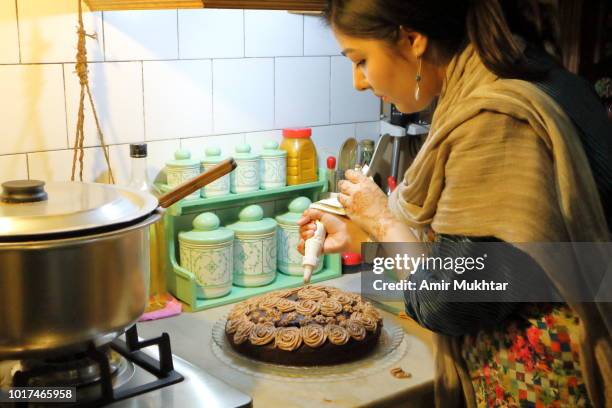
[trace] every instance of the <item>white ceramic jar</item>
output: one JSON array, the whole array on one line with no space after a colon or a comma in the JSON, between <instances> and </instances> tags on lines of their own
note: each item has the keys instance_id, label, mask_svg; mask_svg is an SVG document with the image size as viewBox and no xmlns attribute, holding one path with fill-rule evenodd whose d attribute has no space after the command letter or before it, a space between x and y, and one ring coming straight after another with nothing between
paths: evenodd
<instances>
[{"instance_id":1,"label":"white ceramic jar","mask_svg":"<svg viewBox=\"0 0 612 408\"><path fill-rule=\"evenodd\" d=\"M303 276L302 256L297 249L300 238L299 228L297 221L301 218L302 214L311 205L311 200L306 197L298 197L291 201L287 213L274 217L278 223L277 236L277 258L278 270L285 274L295 276ZM313 275L321 271L323 267L323 256L320 256L319 263L313 271Z\"/></svg>"},{"instance_id":2,"label":"white ceramic jar","mask_svg":"<svg viewBox=\"0 0 612 408\"><path fill-rule=\"evenodd\" d=\"M197 285L197 297L203 299L218 298L231 292L234 254L233 252L234 232L228 228L220 227L219 218L213 213L208 212L198 215L193 222L193 230L180 232L178 237L180 250L180 266L194 274Z\"/></svg>"},{"instance_id":3,"label":"white ceramic jar","mask_svg":"<svg viewBox=\"0 0 612 408\"><path fill-rule=\"evenodd\" d=\"M274 141L269 141L264 144L261 154L260 167L261 189L271 189L285 187L286 185L286 164L287 152L278 148L278 143Z\"/></svg>"},{"instance_id":4,"label":"white ceramic jar","mask_svg":"<svg viewBox=\"0 0 612 408\"><path fill-rule=\"evenodd\" d=\"M259 166L260 156L257 154L251 153L251 147L247 144L243 144L236 146L234 156L237 166L230 174L230 189L232 193L240 193L256 191L260 188Z\"/></svg>"},{"instance_id":5,"label":"white ceramic jar","mask_svg":"<svg viewBox=\"0 0 612 408\"><path fill-rule=\"evenodd\" d=\"M277 260L276 232L277 224L274 219L263 217L263 209L257 205L250 205L241 210L239 214L239 221L226 227L235 232L234 251L234 270L233 281L235 285L249 287L262 286L274 281L276 276Z\"/></svg>"},{"instance_id":6,"label":"white ceramic jar","mask_svg":"<svg viewBox=\"0 0 612 408\"><path fill-rule=\"evenodd\" d=\"M203 198L207 198L226 195L230 193L230 175L228 174L223 176L211 183L203 187L200 191ZM201 162L201 168L203 172L208 170L213 167L221 161L222 161L221 152L220 148L216 147L210 147L205 150L205 155Z\"/></svg>"},{"instance_id":7,"label":"white ceramic jar","mask_svg":"<svg viewBox=\"0 0 612 408\"><path fill-rule=\"evenodd\" d=\"M175 152L174 156L174 160L170 160L166 162L166 166L167 184L169 188L175 187L199 175L200 173L200 162L197 160L191 159L191 153L187 150L182 150L182 149ZM200 191L196 191L183 199L195 199L200 197Z\"/></svg>"}]
</instances>

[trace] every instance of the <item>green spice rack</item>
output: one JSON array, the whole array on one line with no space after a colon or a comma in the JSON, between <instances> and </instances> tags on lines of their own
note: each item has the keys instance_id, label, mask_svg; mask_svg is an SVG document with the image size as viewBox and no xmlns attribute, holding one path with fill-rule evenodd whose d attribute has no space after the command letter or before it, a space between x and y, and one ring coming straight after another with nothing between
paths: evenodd
<instances>
[{"instance_id":1,"label":"green spice rack","mask_svg":"<svg viewBox=\"0 0 612 408\"><path fill-rule=\"evenodd\" d=\"M321 194L327 191L326 171L319 168L319 180L315 182L245 193L234 193L217 197L182 200L170 207L164 215L165 229L170 266L167 276L168 290L186 305L187 311L199 311L244 300L253 296L280 289L298 287L304 283L302 277L285 275L277 270L276 279L270 284L259 287L245 287L233 286L230 293L222 297L214 299L201 299L197 297L197 285L194 274L180 266L178 261L179 255L178 232L192 230L193 219L203 212L214 212L225 226L237 220L239 211L248 205L257 204L263 208L265 217L274 217L287 211L289 202L299 196L306 196L314 202L319 200ZM341 276L341 263L340 254L324 255L323 269L312 277L311 282L316 283ZM167 185L158 184L158 188L163 192L168 191Z\"/></svg>"}]
</instances>

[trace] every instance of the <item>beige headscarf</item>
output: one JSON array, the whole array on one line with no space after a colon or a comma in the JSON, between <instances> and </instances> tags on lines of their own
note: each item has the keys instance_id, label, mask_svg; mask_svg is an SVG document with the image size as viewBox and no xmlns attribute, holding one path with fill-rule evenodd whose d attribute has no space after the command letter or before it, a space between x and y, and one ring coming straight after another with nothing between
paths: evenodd
<instances>
[{"instance_id":1,"label":"beige headscarf","mask_svg":"<svg viewBox=\"0 0 612 408\"><path fill-rule=\"evenodd\" d=\"M473 236L492 236L510 243L547 242L608 242L608 231L599 195L586 157L574 126L560 107L534 85L524 81L499 79L484 66L471 45L453 59L447 69L445 82L427 139L388 203L394 213L413 228L431 227L436 233ZM595 406L612 406L612 358L611 335L606 326L612 316L610 303L569 303L581 319L581 364L589 395ZM462 405L461 388L467 406L475 406L474 393L460 354L459 339L438 335L437 340L437 356L436 403L444 408ZM559 274L556 268L560 262L576 262L572 254L565 254L566 259L544 259L535 253L529 253L542 267L565 299L573 298L568 292L578 282L591 279L587 274Z\"/></svg>"}]
</instances>

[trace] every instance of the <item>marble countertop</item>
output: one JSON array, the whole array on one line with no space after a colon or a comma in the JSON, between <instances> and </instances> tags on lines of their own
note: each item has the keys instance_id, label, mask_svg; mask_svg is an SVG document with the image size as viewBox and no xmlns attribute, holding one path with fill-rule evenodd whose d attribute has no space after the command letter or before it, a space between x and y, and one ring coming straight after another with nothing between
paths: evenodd
<instances>
[{"instance_id":1,"label":"marble countertop","mask_svg":"<svg viewBox=\"0 0 612 408\"><path fill-rule=\"evenodd\" d=\"M406 351L400 360L390 366L357 378L336 380L323 382L290 382L256 376L242 372L221 361L212 351L212 329L214 324L229 312L231 304L195 313L186 313L170 318L138 324L140 336L146 338L158 336L162 331L170 334L173 353L179 356L252 397L254 407L355 407L432 406L434 366L431 335L411 320L401 318L385 311L381 311L385 321L390 321L404 330L407 344ZM358 273L327 281L321 284L337 287L344 290L359 292L360 279ZM399 379L392 376L389 369L399 366L406 372L411 374L410 378Z\"/></svg>"}]
</instances>

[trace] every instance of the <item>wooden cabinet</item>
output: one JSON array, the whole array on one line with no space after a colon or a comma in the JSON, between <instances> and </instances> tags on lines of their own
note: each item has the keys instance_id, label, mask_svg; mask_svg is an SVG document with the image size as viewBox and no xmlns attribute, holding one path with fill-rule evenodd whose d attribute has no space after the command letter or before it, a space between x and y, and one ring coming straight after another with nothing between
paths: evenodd
<instances>
[{"instance_id":1,"label":"wooden cabinet","mask_svg":"<svg viewBox=\"0 0 612 408\"><path fill-rule=\"evenodd\" d=\"M190 8L223 8L256 9L290 10L301 11L319 11L323 10L325 4L325 0L84 0L92 11L115 10L163 9Z\"/></svg>"}]
</instances>

